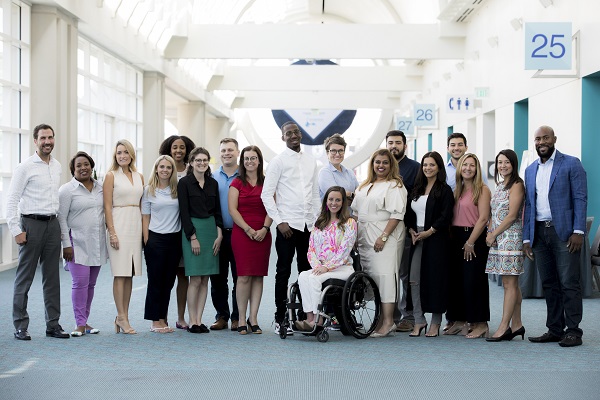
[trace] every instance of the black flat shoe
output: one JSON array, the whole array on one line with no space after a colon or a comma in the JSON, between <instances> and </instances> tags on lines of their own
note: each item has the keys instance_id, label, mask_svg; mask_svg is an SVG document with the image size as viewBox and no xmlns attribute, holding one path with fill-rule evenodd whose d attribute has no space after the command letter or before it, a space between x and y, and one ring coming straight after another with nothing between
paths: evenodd
<instances>
[{"instance_id":1,"label":"black flat shoe","mask_svg":"<svg viewBox=\"0 0 600 400\"><path fill-rule=\"evenodd\" d=\"M238 326L237 328L237 332L241 335L246 335L248 333L247 326L245 325L243 326Z\"/></svg>"},{"instance_id":2,"label":"black flat shoe","mask_svg":"<svg viewBox=\"0 0 600 400\"><path fill-rule=\"evenodd\" d=\"M46 329L46 336L49 337L65 339L70 337L69 333L64 332L61 326L59 325L49 329Z\"/></svg>"},{"instance_id":3,"label":"black flat shoe","mask_svg":"<svg viewBox=\"0 0 600 400\"><path fill-rule=\"evenodd\" d=\"M572 334L568 334L564 336L564 338L559 342L559 346L564 347L571 347L578 346L582 345L582 341L581 337L576 336Z\"/></svg>"},{"instance_id":4,"label":"black flat shoe","mask_svg":"<svg viewBox=\"0 0 600 400\"><path fill-rule=\"evenodd\" d=\"M24 340L26 341L31 340L31 336L29 334L27 330L25 330L21 329L23 330L18 330L15 332L14 333L14 337L18 340Z\"/></svg>"},{"instance_id":5,"label":"black flat shoe","mask_svg":"<svg viewBox=\"0 0 600 400\"><path fill-rule=\"evenodd\" d=\"M529 341L536 343L560 342L562 338L560 336L556 336L549 332L547 332L542 335L537 337L528 337Z\"/></svg>"},{"instance_id":6,"label":"black flat shoe","mask_svg":"<svg viewBox=\"0 0 600 400\"><path fill-rule=\"evenodd\" d=\"M208 333L211 331L203 324L199 325L193 325L186 330L191 333L198 333L196 334L203 333Z\"/></svg>"}]
</instances>

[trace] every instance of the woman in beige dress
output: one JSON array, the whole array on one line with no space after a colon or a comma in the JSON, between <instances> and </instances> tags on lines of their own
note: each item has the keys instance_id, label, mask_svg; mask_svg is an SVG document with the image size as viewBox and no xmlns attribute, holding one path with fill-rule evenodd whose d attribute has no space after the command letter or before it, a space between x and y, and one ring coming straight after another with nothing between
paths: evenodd
<instances>
[{"instance_id":1,"label":"woman in beige dress","mask_svg":"<svg viewBox=\"0 0 600 400\"><path fill-rule=\"evenodd\" d=\"M129 323L128 312L132 289L132 276L141 276L142 266L142 220L140 208L140 202L143 192L144 183L143 176L135 170L135 151L131 143L126 140L120 140L116 143L112 166L105 178L103 186L105 214L110 246L108 247L111 270L114 277L113 284L113 294L118 314L115 320L115 333L133 334L137 333Z\"/></svg>"},{"instance_id":2,"label":"woman in beige dress","mask_svg":"<svg viewBox=\"0 0 600 400\"><path fill-rule=\"evenodd\" d=\"M382 317L375 332L370 336L375 337L383 337L392 334L396 329L393 319L394 308L397 300L397 294L398 270L404 247L405 231L405 226L403 221L407 202L407 191L399 174L398 165L393 156L387 149L378 150L372 155L367 179L361 183L356 192L355 198L352 205L353 213L358 218L358 248L362 267L375 281L380 291L382 307Z\"/></svg>"}]
</instances>

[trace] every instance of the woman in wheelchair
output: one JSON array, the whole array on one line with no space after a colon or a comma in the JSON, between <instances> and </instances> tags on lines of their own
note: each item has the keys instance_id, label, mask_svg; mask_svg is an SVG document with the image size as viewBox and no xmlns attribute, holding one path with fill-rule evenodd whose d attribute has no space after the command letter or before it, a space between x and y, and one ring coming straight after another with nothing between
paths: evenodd
<instances>
[{"instance_id":1,"label":"woman in wheelchair","mask_svg":"<svg viewBox=\"0 0 600 400\"><path fill-rule=\"evenodd\" d=\"M295 328L304 331L313 331L315 323L319 325L323 322L315 317L318 313L318 306L321 294L322 283L328 279L332 278L345 280L354 272L352 259L350 253L355 243L357 235L357 224L349 215L346 193L345 189L339 186L332 186L326 192L323 198L321 212L315 223L315 227L310 236L308 255L308 260L312 269L301 273L297 279L302 300L302 306L307 316L306 321L295 321Z\"/></svg>"}]
</instances>

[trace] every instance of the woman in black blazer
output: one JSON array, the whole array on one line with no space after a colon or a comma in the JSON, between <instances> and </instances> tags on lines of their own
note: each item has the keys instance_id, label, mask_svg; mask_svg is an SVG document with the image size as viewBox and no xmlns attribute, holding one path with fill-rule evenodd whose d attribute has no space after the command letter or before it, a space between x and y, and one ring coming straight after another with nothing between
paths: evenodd
<instances>
[{"instance_id":1,"label":"woman in black blazer","mask_svg":"<svg viewBox=\"0 0 600 400\"><path fill-rule=\"evenodd\" d=\"M436 152L429 152L424 155L421 162L421 167L417 174L413 190L409 196L409 203L405 218L406 225L412 238L411 261L409 280L415 320L414 331L408 335L414 337L419 336L423 330L428 332L424 336L431 337L438 336L443 313L446 311L447 295L447 268L449 253L449 228L452 221L454 202L452 190L446 183L446 173L444 163L440 154ZM429 331L427 331L427 323L424 315L425 311L433 314Z\"/></svg>"}]
</instances>

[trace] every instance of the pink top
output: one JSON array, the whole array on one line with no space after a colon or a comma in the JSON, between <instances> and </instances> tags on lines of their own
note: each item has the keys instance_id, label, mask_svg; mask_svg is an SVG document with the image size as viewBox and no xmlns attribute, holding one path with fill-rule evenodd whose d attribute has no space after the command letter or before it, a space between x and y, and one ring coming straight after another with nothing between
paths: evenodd
<instances>
[{"instance_id":1,"label":"pink top","mask_svg":"<svg viewBox=\"0 0 600 400\"><path fill-rule=\"evenodd\" d=\"M344 232L339 228L337 222L331 223L322 230L315 228L311 233L309 242L308 261L313 269L322 266L324 266L333 270L345 265L352 266L353 262L350 253L356 240L357 232L357 225L354 219L350 218L344 225Z\"/></svg>"},{"instance_id":2,"label":"pink top","mask_svg":"<svg viewBox=\"0 0 600 400\"><path fill-rule=\"evenodd\" d=\"M473 199L472 190L468 188L454 205L454 213L452 225L454 226L469 227L474 227L479 217L478 207L473 203Z\"/></svg>"}]
</instances>

